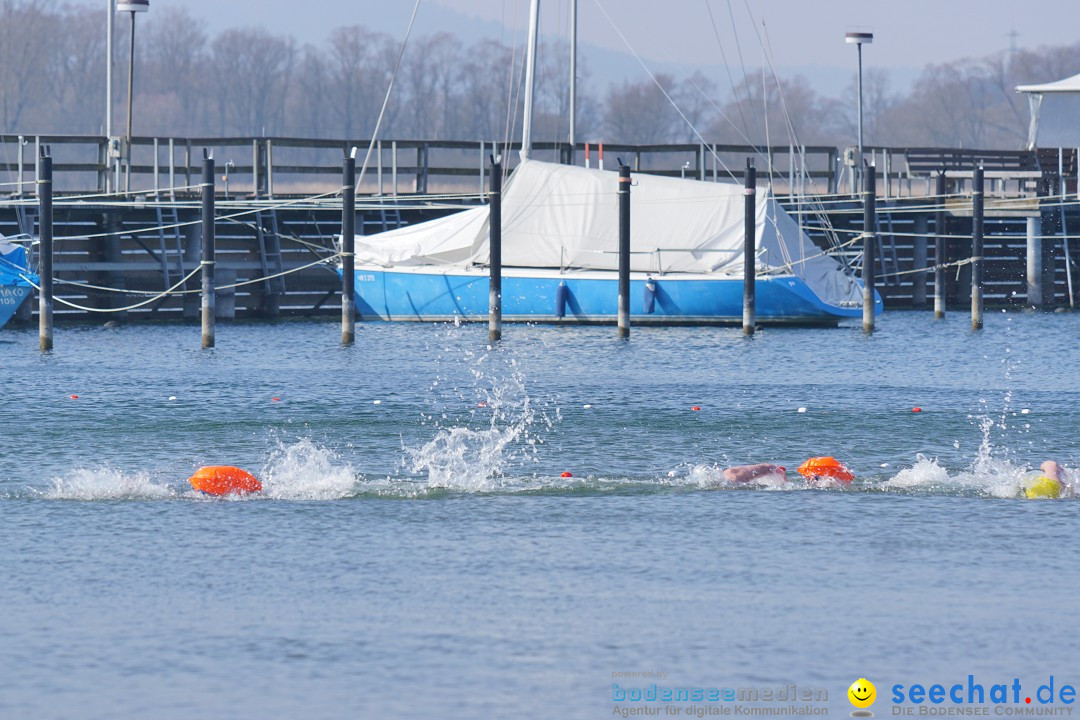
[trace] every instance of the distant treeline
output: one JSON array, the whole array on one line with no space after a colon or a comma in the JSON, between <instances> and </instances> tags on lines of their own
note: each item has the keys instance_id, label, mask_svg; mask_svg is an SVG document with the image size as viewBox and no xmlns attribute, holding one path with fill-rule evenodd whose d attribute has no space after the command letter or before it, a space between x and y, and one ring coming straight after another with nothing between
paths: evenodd
<instances>
[{"instance_id":1,"label":"distant treeline","mask_svg":"<svg viewBox=\"0 0 1080 720\"><path fill-rule=\"evenodd\" d=\"M251 28L226 30L214 36L182 7L156 7L137 21L135 135L230 136L270 135L362 139L372 134L399 50L399 39L358 26L335 28L320 45L301 45L293 38ZM907 95L891 91L888 73L871 68L864 75L866 144L1017 149L1026 140L1028 116L1025 98L1014 93L1014 85L1055 80L1080 71L1079 43L927 66ZM102 133L105 87L105 18L102 8L40 0L0 0L0 128L5 133ZM486 39L468 46L449 34L442 33L410 40L380 134L387 139L498 140L521 133L522 49ZM801 144L850 145L855 139L855 82L838 98L821 96L801 76L776 78L752 69L746 76L734 71L719 78L657 76L684 115L711 142L788 144L793 134ZM696 135L650 79L597 88L584 64L579 63L578 139L633 143L697 142ZM568 133L568 52L565 44L546 42L541 52L534 139L565 140ZM128 21L123 14L117 16L114 87L114 134L125 132Z\"/></svg>"}]
</instances>

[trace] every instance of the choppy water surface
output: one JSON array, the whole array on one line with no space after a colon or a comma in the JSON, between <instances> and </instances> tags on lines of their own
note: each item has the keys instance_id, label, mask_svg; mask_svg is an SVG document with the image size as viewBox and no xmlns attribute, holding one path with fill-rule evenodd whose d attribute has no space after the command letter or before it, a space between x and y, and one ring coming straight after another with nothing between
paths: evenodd
<instances>
[{"instance_id":1,"label":"choppy water surface","mask_svg":"<svg viewBox=\"0 0 1080 720\"><path fill-rule=\"evenodd\" d=\"M1080 316L996 314L974 335L960 314L936 324L924 314L890 313L871 338L856 329L767 329L748 341L737 329L635 329L630 343L616 341L613 328L508 327L503 344L490 349L481 325L362 325L356 347L340 349L332 323L219 326L217 349L202 352L193 327L59 328L55 354L41 356L33 330L0 332L3 455L0 468L0 710L4 717L355 717L611 716L613 673L661 669L671 685L827 687L831 717L847 715L846 687L858 677L873 678L883 699L891 683L951 683L982 672L990 683L1073 673L1079 645L1067 628L1080 585L1073 552L1080 502L1019 500L1026 473L1047 457L1078 467ZM236 464L256 472L266 487L257 497L214 499L192 492L185 479L203 464ZM808 489L793 471L809 455L836 455L858 475L851 488ZM720 480L725 465L761 461L786 465L790 482L734 488Z\"/></svg>"}]
</instances>

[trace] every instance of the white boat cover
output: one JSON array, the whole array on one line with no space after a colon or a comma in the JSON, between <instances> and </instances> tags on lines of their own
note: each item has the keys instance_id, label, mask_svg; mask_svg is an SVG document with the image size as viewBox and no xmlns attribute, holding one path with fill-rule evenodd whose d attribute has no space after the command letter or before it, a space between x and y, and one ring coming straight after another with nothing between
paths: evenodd
<instances>
[{"instance_id":1,"label":"white boat cover","mask_svg":"<svg viewBox=\"0 0 1080 720\"><path fill-rule=\"evenodd\" d=\"M566 270L618 270L618 173L529 160L515 168L502 193L503 265L509 267ZM743 277L744 191L742 185L634 174L631 195L631 270L657 274L688 273ZM488 264L488 207L480 207L428 222L373 235L356 237L357 265L467 267ZM760 274L794 274L802 278L826 303L843 306L861 306L861 289L837 261L821 252L769 193L758 193L756 207L757 268Z\"/></svg>"},{"instance_id":2,"label":"white boat cover","mask_svg":"<svg viewBox=\"0 0 1080 720\"><path fill-rule=\"evenodd\" d=\"M1039 147L1050 148L1077 148L1080 144L1080 74L1046 84L1017 86L1017 92L1028 94L1030 115L1029 134L1027 146L1029 150Z\"/></svg>"}]
</instances>

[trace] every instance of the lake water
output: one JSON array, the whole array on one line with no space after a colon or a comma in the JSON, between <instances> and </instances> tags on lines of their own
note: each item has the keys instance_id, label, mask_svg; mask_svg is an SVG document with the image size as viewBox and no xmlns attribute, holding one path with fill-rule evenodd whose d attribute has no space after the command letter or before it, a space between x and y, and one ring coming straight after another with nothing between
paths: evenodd
<instances>
[{"instance_id":1,"label":"lake water","mask_svg":"<svg viewBox=\"0 0 1080 720\"><path fill-rule=\"evenodd\" d=\"M1018 677L1029 693L1049 678L1076 684L1079 643L1067 624L1080 592L1075 539L1080 502L1019 500L1024 473L1048 458L1080 466L1080 315L988 314L985 331L973 334L961 312L934 323L926 313L888 313L870 338L853 325L834 329L767 329L746 340L738 329L634 329L630 342L616 341L614 328L506 327L504 343L491 350L483 325L359 325L357 345L341 349L335 323L219 324L217 349L201 351L197 326L59 327L52 355L39 354L35 329L0 332L3 454L0 461L0 717L71 718L609 717L630 707L708 713L726 703L620 702L627 687L820 688L828 717L848 716L847 686L862 676L878 684L877 716L890 714L889 688L895 684L1008 683ZM185 479L206 463L246 466L264 481L263 494L214 499L192 492ZM851 488L807 489L793 469L811 455L834 455L856 472ZM791 482L751 488L723 486L721 468L759 460L785 465Z\"/></svg>"}]
</instances>

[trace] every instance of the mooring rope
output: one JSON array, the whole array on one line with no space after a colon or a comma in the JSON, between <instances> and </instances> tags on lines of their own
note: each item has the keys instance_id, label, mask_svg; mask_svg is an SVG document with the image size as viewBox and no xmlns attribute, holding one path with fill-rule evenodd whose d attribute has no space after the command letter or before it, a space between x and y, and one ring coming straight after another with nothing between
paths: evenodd
<instances>
[{"instance_id":1,"label":"mooring rope","mask_svg":"<svg viewBox=\"0 0 1080 720\"><path fill-rule=\"evenodd\" d=\"M179 290L175 289L191 278L202 269L205 262L198 266L182 280L171 288L164 291L150 291L108 287L57 278L52 279L54 283L90 290L128 295L149 295L152 300L167 296L178 296L202 293L202 289ZM214 291L232 289L263 282L306 270L312 267L330 262L343 256L343 252L332 255L301 266L270 275L258 277L225 285L215 285ZM114 312L117 310L86 309L90 311ZM25 276L20 275L37 289L41 289ZM140 307L144 303L121 309L132 309Z\"/></svg>"}]
</instances>

